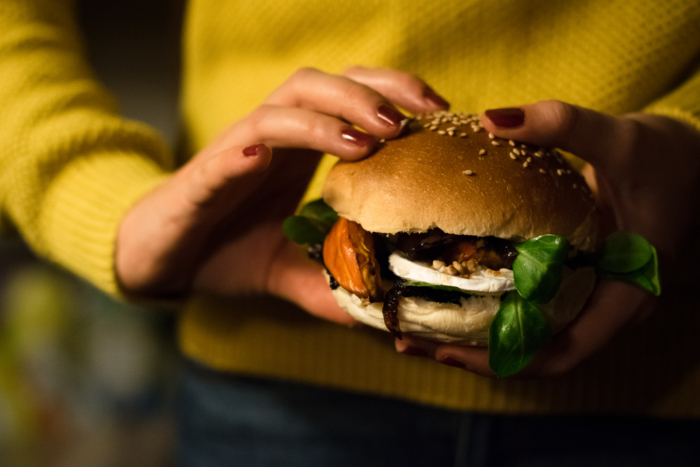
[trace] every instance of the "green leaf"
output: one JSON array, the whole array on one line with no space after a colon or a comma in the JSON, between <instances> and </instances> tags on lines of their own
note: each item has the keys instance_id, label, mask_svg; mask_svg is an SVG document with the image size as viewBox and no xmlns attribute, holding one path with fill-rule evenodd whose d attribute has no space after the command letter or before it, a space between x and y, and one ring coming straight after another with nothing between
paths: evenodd
<instances>
[{"instance_id":1,"label":"green leaf","mask_svg":"<svg viewBox=\"0 0 700 467\"><path fill-rule=\"evenodd\" d=\"M618 231L608 236L602 248L598 262L598 267L604 271L611 273L628 273L639 269L651 260L653 253L653 248L642 236L630 232Z\"/></svg>"},{"instance_id":2,"label":"green leaf","mask_svg":"<svg viewBox=\"0 0 700 467\"><path fill-rule=\"evenodd\" d=\"M527 300L542 304L547 303L555 296L559 289L562 279L564 262L567 257L570 248L570 244L565 238L554 235L544 235L526 241L515 248L519 253L513 264L514 280L515 286L521 296Z\"/></svg>"},{"instance_id":3,"label":"green leaf","mask_svg":"<svg viewBox=\"0 0 700 467\"><path fill-rule=\"evenodd\" d=\"M430 283L419 281L408 280L404 280L404 284L407 286L418 287L425 287L434 289L439 290L455 292L471 294L470 292L462 289L458 287L442 285L438 285Z\"/></svg>"},{"instance_id":4,"label":"green leaf","mask_svg":"<svg viewBox=\"0 0 700 467\"><path fill-rule=\"evenodd\" d=\"M630 283L638 286L659 297L661 291L658 267L658 258L656 250L653 246L649 245L651 250L651 256L648 262L636 270L623 273L616 273L606 271L599 265L597 272L600 277Z\"/></svg>"},{"instance_id":5,"label":"green leaf","mask_svg":"<svg viewBox=\"0 0 700 467\"><path fill-rule=\"evenodd\" d=\"M538 350L550 341L552 332L547 321L534 303L524 299L515 290L506 293L498 311L495 316L489 330L489 365L497 377L505 377L515 374L528 365Z\"/></svg>"},{"instance_id":6,"label":"green leaf","mask_svg":"<svg viewBox=\"0 0 700 467\"><path fill-rule=\"evenodd\" d=\"M283 224L283 232L285 237L299 244L319 243L323 243L326 234L315 225L312 221L305 217L301 216L291 216L286 218Z\"/></svg>"},{"instance_id":7,"label":"green leaf","mask_svg":"<svg viewBox=\"0 0 700 467\"><path fill-rule=\"evenodd\" d=\"M319 200L312 201L306 204L300 211L300 216L306 217L317 221L324 225L328 231L338 219L338 213L325 203L323 199L317 199Z\"/></svg>"}]
</instances>

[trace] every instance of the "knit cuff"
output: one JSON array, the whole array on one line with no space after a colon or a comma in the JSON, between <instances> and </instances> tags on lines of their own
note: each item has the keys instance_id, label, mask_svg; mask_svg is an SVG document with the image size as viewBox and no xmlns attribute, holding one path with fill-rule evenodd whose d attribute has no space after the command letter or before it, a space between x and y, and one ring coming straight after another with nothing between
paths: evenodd
<instances>
[{"instance_id":1,"label":"knit cuff","mask_svg":"<svg viewBox=\"0 0 700 467\"><path fill-rule=\"evenodd\" d=\"M683 122L691 126L700 132L700 118L689 111L686 111L676 108L653 105L644 110L645 113L659 115L669 117Z\"/></svg>"},{"instance_id":2,"label":"knit cuff","mask_svg":"<svg viewBox=\"0 0 700 467\"><path fill-rule=\"evenodd\" d=\"M169 175L155 163L139 154L118 152L90 154L73 160L50 185L43 202L38 222L41 238L42 252L47 258L60 264L111 295L119 297L120 291L116 278L114 260L116 236L121 221L130 208L138 199L164 181Z\"/></svg>"}]
</instances>

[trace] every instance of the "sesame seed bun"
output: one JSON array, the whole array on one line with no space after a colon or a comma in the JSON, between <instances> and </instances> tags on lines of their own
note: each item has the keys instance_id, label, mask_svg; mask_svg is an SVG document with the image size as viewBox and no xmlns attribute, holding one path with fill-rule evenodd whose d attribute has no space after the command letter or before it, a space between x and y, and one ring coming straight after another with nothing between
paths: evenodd
<instances>
[{"instance_id":1,"label":"sesame seed bun","mask_svg":"<svg viewBox=\"0 0 700 467\"><path fill-rule=\"evenodd\" d=\"M494 137L480 127L476 116L441 112L424 116L411 122L405 136L384 143L373 156L357 162L339 162L328 175L323 190L323 198L341 216L358 223L367 231L381 233L422 232L436 227L450 234L497 237L519 241L545 234L564 236L576 248L586 251L594 250L597 234L597 215L590 191L581 175L556 151L529 146Z\"/></svg>"}]
</instances>

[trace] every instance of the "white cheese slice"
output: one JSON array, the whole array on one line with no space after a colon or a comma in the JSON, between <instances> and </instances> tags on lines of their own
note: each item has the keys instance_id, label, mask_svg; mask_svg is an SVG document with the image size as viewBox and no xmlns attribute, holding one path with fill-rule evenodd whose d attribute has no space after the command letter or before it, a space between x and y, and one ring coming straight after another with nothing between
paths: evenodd
<instances>
[{"instance_id":1,"label":"white cheese slice","mask_svg":"<svg viewBox=\"0 0 700 467\"><path fill-rule=\"evenodd\" d=\"M495 273L488 270L473 274L468 278L453 276L439 272L426 263L409 261L403 254L394 251L389 258L390 268L397 276L409 280L429 283L435 285L455 287L470 292L484 294L501 294L510 290L515 290L513 271L508 269L502 269Z\"/></svg>"}]
</instances>

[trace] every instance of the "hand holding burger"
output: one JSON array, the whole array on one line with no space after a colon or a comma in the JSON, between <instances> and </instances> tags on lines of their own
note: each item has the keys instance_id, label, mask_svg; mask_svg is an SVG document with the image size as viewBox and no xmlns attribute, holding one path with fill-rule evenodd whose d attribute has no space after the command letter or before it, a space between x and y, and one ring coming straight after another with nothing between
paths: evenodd
<instances>
[{"instance_id":1,"label":"hand holding burger","mask_svg":"<svg viewBox=\"0 0 700 467\"><path fill-rule=\"evenodd\" d=\"M594 192L608 231L625 230L639 233L657 248L663 278L672 275L681 264L683 250L695 242L691 237L699 214L700 180L700 132L684 123L664 116L641 114L631 114L618 118L556 101L547 101L512 109L502 109L488 112L482 120L486 129L499 137L517 139L531 144L558 147L575 154L592 164L583 171ZM650 294L634 286L617 281L601 280L578 319L556 336L550 344L538 354L521 375L530 377L557 376L566 372L603 347L628 325L645 320L654 310L657 300ZM445 363L487 376L493 376L485 349L441 344L409 337L396 343L397 350L409 354L424 354Z\"/></svg>"},{"instance_id":2,"label":"hand holding burger","mask_svg":"<svg viewBox=\"0 0 700 467\"><path fill-rule=\"evenodd\" d=\"M630 233L611 236L600 253L592 254L598 225L591 194L582 178L557 153L483 132L477 117L447 113L426 116L414 124L410 136L390 142L373 157L358 163L341 163L329 174L324 191L325 200L342 216L325 239L323 257L333 281L339 283L334 292L340 304L357 319L378 328L385 328L402 338L402 326L408 333L407 343L415 342L416 335L436 341L485 345L488 341L491 368L503 377L515 373L526 364L540 345L574 318L585 302L595 282L591 266L601 275L638 284L657 295L659 291L655 250L639 236ZM396 348L414 354L418 348L399 341ZM438 346L434 342L421 345L431 353ZM473 351L486 363L484 351ZM511 362L517 353L519 361Z\"/></svg>"}]
</instances>

